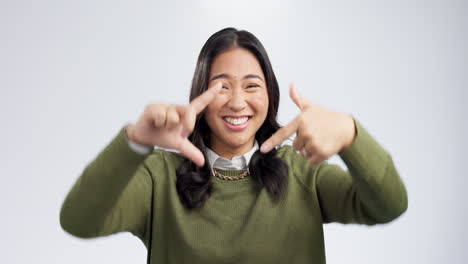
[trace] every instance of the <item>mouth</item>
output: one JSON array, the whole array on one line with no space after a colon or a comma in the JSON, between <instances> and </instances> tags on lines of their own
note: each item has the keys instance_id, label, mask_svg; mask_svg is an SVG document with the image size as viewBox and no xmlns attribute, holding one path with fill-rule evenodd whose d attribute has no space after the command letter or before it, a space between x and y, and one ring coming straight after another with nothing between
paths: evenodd
<instances>
[{"instance_id":1,"label":"mouth","mask_svg":"<svg viewBox=\"0 0 468 264\"><path fill-rule=\"evenodd\" d=\"M253 117L251 116L245 115L243 116L225 116L223 117L224 123L228 129L235 131L240 131L244 129L248 126L249 122L249 120Z\"/></svg>"}]
</instances>

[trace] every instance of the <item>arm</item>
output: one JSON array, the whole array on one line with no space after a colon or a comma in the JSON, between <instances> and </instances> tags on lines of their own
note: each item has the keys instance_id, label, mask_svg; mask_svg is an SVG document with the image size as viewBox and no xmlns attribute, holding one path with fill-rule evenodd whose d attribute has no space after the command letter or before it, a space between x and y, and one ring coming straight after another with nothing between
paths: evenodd
<instances>
[{"instance_id":1,"label":"arm","mask_svg":"<svg viewBox=\"0 0 468 264\"><path fill-rule=\"evenodd\" d=\"M60 222L63 229L73 235L84 238L103 236L123 231L128 231L143 238L150 213L152 182L151 176L143 161L148 156L136 153L130 147L125 137L125 132L123 128L106 148L99 154L97 158L88 165L68 194L62 206L60 214Z\"/></svg>"},{"instance_id":2,"label":"arm","mask_svg":"<svg viewBox=\"0 0 468 264\"><path fill-rule=\"evenodd\" d=\"M395 167L391 157L368 133L359 122L355 120L357 134L355 140L350 147L339 153L349 170L345 172L341 167L323 162L316 168L316 187L321 206L324 222L331 222L373 224L390 222L406 211L408 202L406 189Z\"/></svg>"},{"instance_id":3,"label":"arm","mask_svg":"<svg viewBox=\"0 0 468 264\"><path fill-rule=\"evenodd\" d=\"M151 149L155 146L176 150L199 166L204 166L204 154L189 141L188 136L193 130L197 117L216 96L222 87L219 81L205 92L191 101L187 106L160 104L149 104L137 122L128 126L127 130L130 141L126 140L125 129L122 129L115 139L104 149L92 163L88 165L65 199L60 214L60 221L64 230L76 236L87 238L106 235L122 231L129 231L139 236L145 241L144 235L149 226L149 218L151 211L151 197L153 189L153 177L144 162Z\"/></svg>"}]
</instances>

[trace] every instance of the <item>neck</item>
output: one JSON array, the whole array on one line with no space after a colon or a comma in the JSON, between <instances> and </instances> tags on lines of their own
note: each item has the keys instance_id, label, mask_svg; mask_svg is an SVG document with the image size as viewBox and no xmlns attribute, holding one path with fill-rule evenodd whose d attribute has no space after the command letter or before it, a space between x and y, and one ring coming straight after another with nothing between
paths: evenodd
<instances>
[{"instance_id":1,"label":"neck","mask_svg":"<svg viewBox=\"0 0 468 264\"><path fill-rule=\"evenodd\" d=\"M240 156L250 151L254 145L254 140L253 138L250 142L241 146L229 146L220 142L211 142L211 149L217 154L222 157L227 159L231 159L236 156Z\"/></svg>"}]
</instances>

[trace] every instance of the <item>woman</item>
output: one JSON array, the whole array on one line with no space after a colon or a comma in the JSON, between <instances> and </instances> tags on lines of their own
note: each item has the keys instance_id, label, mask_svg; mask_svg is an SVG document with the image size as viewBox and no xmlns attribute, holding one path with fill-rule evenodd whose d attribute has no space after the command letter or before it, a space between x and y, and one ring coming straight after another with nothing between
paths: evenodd
<instances>
[{"instance_id":1,"label":"woman","mask_svg":"<svg viewBox=\"0 0 468 264\"><path fill-rule=\"evenodd\" d=\"M331 222L373 224L389 222L403 213L407 207L406 191L389 154L370 136L360 123L347 114L333 112L308 102L291 87L289 95L302 112L291 123L281 128L276 121L279 98L279 88L268 57L261 43L249 32L226 28L212 35L201 50L193 79L189 105L148 104L139 120L123 129L85 170L68 195L61 209L61 225L68 232L76 236L87 238L128 231L139 237L149 249L148 262L157 263L325 263L325 255L322 224ZM325 160L338 153L349 169L349 173L336 165L328 164ZM295 133L294 145L278 147L280 143ZM153 151L154 146L175 150L179 153L158 149Z\"/></svg>"}]
</instances>

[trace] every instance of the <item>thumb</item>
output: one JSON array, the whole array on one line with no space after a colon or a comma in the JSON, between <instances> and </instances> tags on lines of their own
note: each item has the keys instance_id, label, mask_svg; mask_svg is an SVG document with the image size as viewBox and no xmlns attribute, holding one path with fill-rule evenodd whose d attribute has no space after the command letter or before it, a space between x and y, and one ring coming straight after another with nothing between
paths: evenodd
<instances>
[{"instance_id":1,"label":"thumb","mask_svg":"<svg viewBox=\"0 0 468 264\"><path fill-rule=\"evenodd\" d=\"M307 101L300 95L299 94L296 89L293 83L292 85L291 83L290 88L290 97L293 101L299 108L301 110L303 110L307 104Z\"/></svg>"},{"instance_id":2,"label":"thumb","mask_svg":"<svg viewBox=\"0 0 468 264\"><path fill-rule=\"evenodd\" d=\"M201 151L186 138L184 138L178 149L183 156L194 162L197 166L201 167L204 165L205 161L204 156Z\"/></svg>"}]
</instances>

